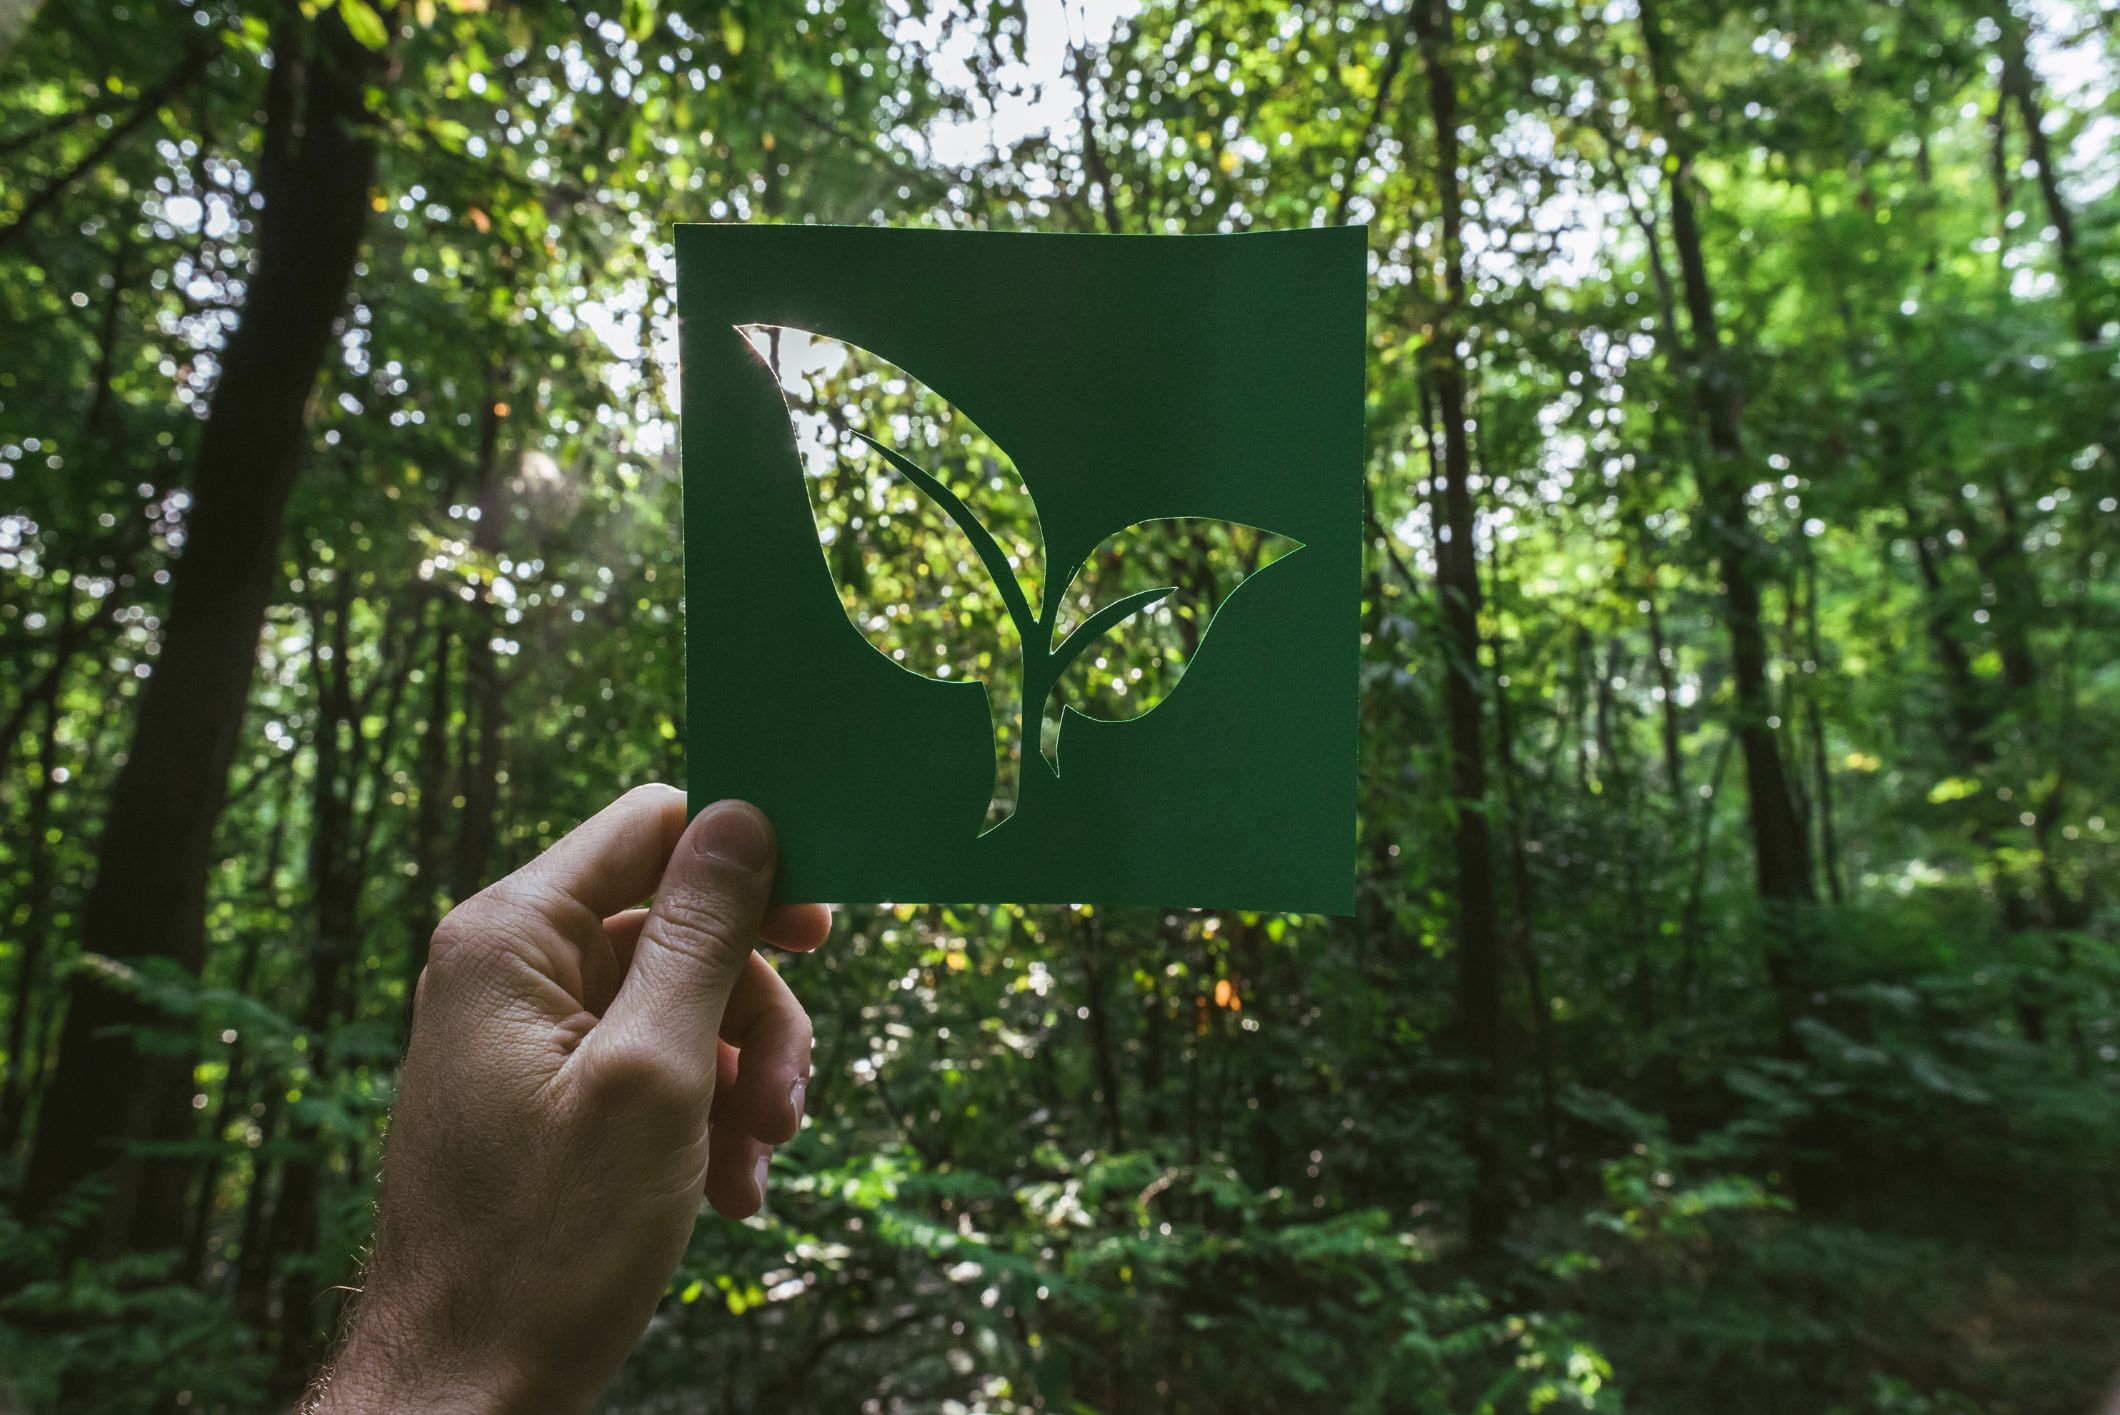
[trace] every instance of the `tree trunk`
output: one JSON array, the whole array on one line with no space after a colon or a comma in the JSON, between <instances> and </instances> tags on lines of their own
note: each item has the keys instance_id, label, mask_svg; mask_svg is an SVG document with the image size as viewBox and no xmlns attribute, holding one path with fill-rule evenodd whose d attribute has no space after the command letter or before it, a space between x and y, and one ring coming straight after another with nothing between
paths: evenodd
<instances>
[{"instance_id":1,"label":"tree trunk","mask_svg":"<svg viewBox=\"0 0 2120 1415\"><path fill-rule=\"evenodd\" d=\"M1944 730L1954 763L1976 770L1993 762L1993 710L1973 673L1970 658L1952 627L1953 611L1936 557L1935 540L1909 511L1908 530L1927 601L1924 622L1933 655L1944 682L1949 707Z\"/></svg>"},{"instance_id":2,"label":"tree trunk","mask_svg":"<svg viewBox=\"0 0 2120 1415\"><path fill-rule=\"evenodd\" d=\"M1948 709L1944 730L1954 772L1979 781L1997 760L1997 710L1994 697L1974 674L1968 653L1952 626L1957 613L1937 561L1936 542L1908 511L1908 527L1926 599L1925 622L1932 654L1943 677ZM2032 926L2034 920L2001 847L2004 826L1990 793L1985 790L1970 804L1975 813L1971 840L1987 859L2004 931L2014 934ZM2027 1033L2043 1033L2043 1022L2027 1016Z\"/></svg>"},{"instance_id":3,"label":"tree trunk","mask_svg":"<svg viewBox=\"0 0 2120 1415\"><path fill-rule=\"evenodd\" d=\"M1468 1236L1475 1250L1491 1251L1500 1239L1509 1205L1495 1115L1500 1100L1502 1034L1500 949L1487 803L1479 650L1481 594L1474 541L1475 517L1469 478L1465 371L1457 350L1464 323L1465 286L1463 265L1458 98L1451 53L1455 43L1455 19L1444 0L1415 0L1412 22L1424 66L1435 149L1434 177L1442 247L1441 298L1436 327L1425 348L1423 373L1434 392L1444 456L1431 471L1438 508L1437 561L1446 657L1446 712L1449 730L1458 906L1456 1036L1469 1067L1465 1106L1466 1140L1475 1165L1474 1191L1468 1206Z\"/></svg>"},{"instance_id":4,"label":"tree trunk","mask_svg":"<svg viewBox=\"0 0 2120 1415\"><path fill-rule=\"evenodd\" d=\"M1509 933L1511 949L1524 976L1539 1089L1542 1163L1549 1192L1557 1198L1563 1190L1556 1074L1551 1038L1552 1014L1534 924L1523 797L1515 747L1514 716L1509 695L1502 634L1498 631L1489 639L1490 677L1496 716L1496 750L1506 821L1506 842L1515 915ZM1499 605L1502 599L1502 555L1498 541L1489 560L1490 602Z\"/></svg>"},{"instance_id":5,"label":"tree trunk","mask_svg":"<svg viewBox=\"0 0 2120 1415\"><path fill-rule=\"evenodd\" d=\"M1185 950L1185 926L1177 915L1163 915L1155 932L1155 948L1148 974L1140 1084L1145 1131L1158 1144L1168 1139L1170 1115L1166 1085L1166 1070L1169 997L1167 990L1170 965L1182 957Z\"/></svg>"},{"instance_id":6,"label":"tree trunk","mask_svg":"<svg viewBox=\"0 0 2120 1415\"><path fill-rule=\"evenodd\" d=\"M236 1265L231 1304L240 1323L254 1330L263 1329L277 1255L267 1236L277 1169L258 1159L264 1148L253 1152L253 1171L238 1232ZM265 1145L277 1141L284 1090L269 1086L264 1093L257 1125Z\"/></svg>"},{"instance_id":7,"label":"tree trunk","mask_svg":"<svg viewBox=\"0 0 2120 1415\"><path fill-rule=\"evenodd\" d=\"M1096 1088L1105 1123L1107 1144L1113 1154L1126 1148L1121 1080L1117 1066L1115 1043L1111 1031L1108 999L1105 992L1104 957L1106 938L1101 919L1093 914L1084 921L1079 935L1083 943L1086 1016L1096 1074Z\"/></svg>"},{"instance_id":8,"label":"tree trunk","mask_svg":"<svg viewBox=\"0 0 2120 1415\"><path fill-rule=\"evenodd\" d=\"M355 942L361 882L355 868L353 808L361 765L359 717L352 686L350 618L354 601L349 578L341 573L327 624L319 614L312 627L312 661L319 708L315 731L308 870L313 931L309 959L310 990L302 1021L310 1041L308 1090L323 1091L332 1076L331 1035L347 1011L343 1001ZM291 1271L283 1269L280 1302L279 1360L282 1384L297 1385L317 1354L314 1274L306 1261L315 1251L324 1139L315 1121L299 1117L294 1124L292 1152L285 1165L267 1243L282 1260L297 1259ZM329 639L329 661L320 651Z\"/></svg>"},{"instance_id":9,"label":"tree trunk","mask_svg":"<svg viewBox=\"0 0 2120 1415\"><path fill-rule=\"evenodd\" d=\"M315 660L319 704L309 868L313 918L311 990L303 1022L312 1042L309 1087L316 1091L328 1086L338 1065L331 1046L338 1027L359 1014L357 958L361 902L380 805L388 793L396 726L413 669L412 631L397 632L392 604L380 605L379 643L406 647L403 658L388 653L358 695L353 688L351 618L355 601L349 579L341 575L329 621L330 661ZM279 1379L287 1389L297 1388L320 1355L335 1314L319 1307L343 1289L329 1285L334 1269L351 1255L319 1252L320 1200L328 1156L336 1140L312 1120L298 1119L273 1218L270 1248L294 1264L283 1269L279 1308ZM346 1172L358 1174L358 1137L352 1137ZM372 715L383 724L371 739L361 725ZM327 626L319 621L312 642L323 643ZM365 776L368 807L360 811Z\"/></svg>"},{"instance_id":10,"label":"tree trunk","mask_svg":"<svg viewBox=\"0 0 2120 1415\"><path fill-rule=\"evenodd\" d=\"M418 801L414 831L413 933L407 944L400 1040L409 1039L418 981L426 959L428 943L445 907L440 899L448 883L443 877L443 841L449 798L448 782L451 651L454 637L450 627L451 603L438 596L435 602L433 655L427 669L428 701L421 735Z\"/></svg>"},{"instance_id":11,"label":"tree trunk","mask_svg":"<svg viewBox=\"0 0 2120 1415\"><path fill-rule=\"evenodd\" d=\"M73 661L117 610L117 594L102 595L85 618L75 612L82 580L74 577L59 600L59 628L51 646L51 665L23 699L0 734L0 760L14 750L17 727L35 709L46 716L36 755L36 783L30 806L30 910L21 934L21 965L15 981L15 1009L8 1019L8 1087L0 1102L0 1157L14 1155L45 1070L45 1015L51 958L51 842L46 838L58 760L59 705ZM131 242L122 237L110 261L110 285L95 338L95 373L80 427L91 467L110 468L117 438L117 403L112 396L121 339L125 333L125 295L131 291ZM144 518L132 518L116 527L90 562L110 562L112 583L119 583L146 535Z\"/></svg>"},{"instance_id":12,"label":"tree trunk","mask_svg":"<svg viewBox=\"0 0 2120 1415\"><path fill-rule=\"evenodd\" d=\"M1569 668L1561 693L1562 725L1556 737L1556 749L1564 739L1573 744L1570 751L1577 795L1586 798L1593 794L1590 766L1591 739L1584 727L1585 706L1590 693L1589 675L1586 666L1587 630L1578 628L1569 635Z\"/></svg>"},{"instance_id":13,"label":"tree trunk","mask_svg":"<svg viewBox=\"0 0 2120 1415\"><path fill-rule=\"evenodd\" d=\"M2095 276L2088 280L2078 247L2075 217L2063 192L2048 135L2037 80L2028 60L2029 21L2006 3L1994 5L1991 17L1998 27L1999 77L1994 123L1999 255L2006 261L2009 254L2006 113L2013 106L2025 131L2026 149L2054 237L2055 254L2068 300L2073 333L2080 344L2093 349L2101 340L2100 320L2089 299L2098 286ZM2035 831L2042 890L2046 893L2049 919L2060 927L2085 910L2084 901L2071 900L2061 888L2049 849L2053 813L2058 811L2070 772L2065 727L2057 733L2056 785L2040 813ZM2006 479L1997 471L1997 495L2008 539L2003 548L2014 570L2011 588L2032 615L2042 612ZM2005 637L2005 674L2013 686L2029 692L2034 678L2021 624L2012 630L2020 660L2014 664L2009 654L2011 639ZM2112 442L2115 424L2109 411L2094 446L2108 470L2115 466ZM2064 701L2061 714L2065 724L2074 704ZM2034 593L2022 594L2028 583Z\"/></svg>"},{"instance_id":14,"label":"tree trunk","mask_svg":"<svg viewBox=\"0 0 2120 1415\"><path fill-rule=\"evenodd\" d=\"M1697 993L1700 947L1705 935L1704 901L1706 881L1711 852L1715 808L1736 734L1726 734L1717 752L1708 783L1702 790L1698 814L1692 868L1679 923L1680 939L1680 976L1678 992L1689 1016Z\"/></svg>"},{"instance_id":15,"label":"tree trunk","mask_svg":"<svg viewBox=\"0 0 2120 1415\"><path fill-rule=\"evenodd\" d=\"M226 1160L225 1148L216 1148L206 1160L198 1180L182 1270L195 1283L204 1276L220 1179ZM231 1046L222 1097L212 1124L211 1138L225 1147L227 1131L251 1094L249 1083L250 1047L239 1037ZM288 809L284 802L276 811L260 879L260 892L268 901L272 900L287 837ZM255 927L246 934L231 988L239 996L251 996L268 931Z\"/></svg>"},{"instance_id":16,"label":"tree trunk","mask_svg":"<svg viewBox=\"0 0 2120 1415\"><path fill-rule=\"evenodd\" d=\"M1807 844L1777 741L1767 670L1768 652L1761 617L1761 548L1749 522L1741 435L1741 392L1734 371L1725 363L1695 203L1690 147L1675 120L1665 124L1676 164L1669 186L1673 235L1691 331L1699 408L1709 447L1699 471L1699 493L1723 582L1735 701L1735 729L1744 766L1757 893L1770 912L1769 976L1786 1004L1796 986L1797 910L1815 899ZM1677 83L1657 4L1641 0L1639 11L1651 75L1668 118Z\"/></svg>"},{"instance_id":17,"label":"tree trunk","mask_svg":"<svg viewBox=\"0 0 2120 1415\"><path fill-rule=\"evenodd\" d=\"M2037 578L2026 556L2014 488L2005 471L1997 466L1988 489L1995 503L1996 517L1987 519L1954 478L1951 493L1966 543L1979 570L1991 611L1994 636L2008 698L2028 712L2033 711L2041 679L2036 650L2031 643L2029 626L2044 612Z\"/></svg>"},{"instance_id":18,"label":"tree trunk","mask_svg":"<svg viewBox=\"0 0 2120 1415\"><path fill-rule=\"evenodd\" d=\"M492 642L500 622L488 587L482 586L471 631L465 636L463 648L465 680L464 729L474 737L461 754L463 808L452 873L452 900L465 900L484 886L496 838L504 687ZM497 370L490 374L481 415L481 433L476 472L476 497L481 512L472 544L484 555L494 555L500 548L503 522L510 505L499 463L499 439L503 420Z\"/></svg>"},{"instance_id":19,"label":"tree trunk","mask_svg":"<svg viewBox=\"0 0 2120 1415\"><path fill-rule=\"evenodd\" d=\"M35 773L24 830L29 860L26 872L29 910L16 946L18 961L6 1037L7 1087L0 1101L0 1158L11 1157L35 1097L40 1063L31 1040L37 1035L35 1003L43 990L53 887L48 823L56 779L61 674L54 673L42 688L42 730L32 767ZM72 628L70 588L67 627Z\"/></svg>"},{"instance_id":20,"label":"tree trunk","mask_svg":"<svg viewBox=\"0 0 2120 1415\"><path fill-rule=\"evenodd\" d=\"M2044 115L2036 80L2029 64L2025 23L2008 3L1997 5L1993 17L1999 27L1999 91L1996 119L1999 141L2005 106L2015 108L2024 131L2026 149L2054 237L2056 259L2071 303L2072 328L2080 342L2088 344L2098 341L2097 322L2085 302L2074 217L2061 190L2060 180L2043 122Z\"/></svg>"},{"instance_id":21,"label":"tree trunk","mask_svg":"<svg viewBox=\"0 0 2120 1415\"><path fill-rule=\"evenodd\" d=\"M1644 851L1639 829L1639 798L1632 760L1623 745L1629 738L1614 683L1624 677L1623 645L1616 635L1607 644L1596 685L1596 721L1600 760L1600 788L1611 800L1618 857L1616 862L1621 883L1618 937L1626 941L1635 963L1630 988L1638 1022L1645 1035L1654 1030L1659 1021L1651 913L1644 891L1642 871Z\"/></svg>"},{"instance_id":22,"label":"tree trunk","mask_svg":"<svg viewBox=\"0 0 2120 1415\"><path fill-rule=\"evenodd\" d=\"M207 878L217 821L252 679L258 634L276 575L285 504L304 451L306 409L347 294L366 219L374 145L363 133L362 61L335 18L318 31L282 29L267 93L258 256L241 323L230 340L193 471L185 552L174 568L163 646L140 701L130 749L116 782L84 916L83 949L94 956L159 958L196 974L203 958ZM81 1243L103 1251L176 1247L184 1238L186 1175L181 1159L142 1160L129 1143L187 1139L195 1130L188 1055L159 1056L135 1046L135 1032L164 1022L156 1010L91 968L75 974L57 1070L43 1109L21 1199L33 1215L92 1175L107 1175L112 1185L100 1226ZM305 57L300 37L330 36Z\"/></svg>"},{"instance_id":23,"label":"tree trunk","mask_svg":"<svg viewBox=\"0 0 2120 1415\"><path fill-rule=\"evenodd\" d=\"M1646 608L1653 663L1660 694L1660 737L1665 773L1674 808L1682 812L1687 805L1681 751L1682 737L1674 671L1675 656L1666 643L1660 608L1655 595L1656 586L1652 583L1648 588L1643 602Z\"/></svg>"},{"instance_id":24,"label":"tree trunk","mask_svg":"<svg viewBox=\"0 0 2120 1415\"><path fill-rule=\"evenodd\" d=\"M1830 761L1826 741L1823 711L1817 685L1824 672L1822 641L1819 625L1819 587L1816 560L1806 552L1804 624L1806 658L1811 689L1805 696L1815 788L1821 864L1829 898L1836 906L1844 900L1843 872L1835 814Z\"/></svg>"}]
</instances>

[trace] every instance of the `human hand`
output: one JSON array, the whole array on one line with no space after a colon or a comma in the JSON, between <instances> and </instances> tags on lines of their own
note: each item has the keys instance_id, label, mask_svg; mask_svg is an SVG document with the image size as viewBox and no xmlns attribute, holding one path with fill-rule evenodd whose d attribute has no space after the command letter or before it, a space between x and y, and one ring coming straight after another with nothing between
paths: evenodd
<instances>
[{"instance_id":1,"label":"human hand","mask_svg":"<svg viewBox=\"0 0 2120 1415\"><path fill-rule=\"evenodd\" d=\"M635 789L517 872L454 909L435 933L388 1135L375 1242L341 1355L312 1401L318 1412L587 1410L646 1328L691 1235L702 1195L723 1215L741 1219L762 1206L771 1150L799 1129L809 1071L811 1023L783 980L752 947L758 937L795 952L819 947L831 926L824 906L768 906L777 846L764 815L742 802L718 802L687 824L685 795L665 785Z\"/></svg>"}]
</instances>

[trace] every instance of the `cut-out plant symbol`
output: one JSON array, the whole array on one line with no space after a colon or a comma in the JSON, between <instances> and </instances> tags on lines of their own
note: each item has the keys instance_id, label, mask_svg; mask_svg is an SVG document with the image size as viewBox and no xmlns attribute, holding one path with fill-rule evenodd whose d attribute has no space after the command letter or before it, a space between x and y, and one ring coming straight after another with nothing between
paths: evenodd
<instances>
[{"instance_id":1,"label":"cut-out plant symbol","mask_svg":"<svg viewBox=\"0 0 2120 1415\"><path fill-rule=\"evenodd\" d=\"M787 326L749 324L736 327L773 374L787 408L820 542L849 619L874 648L910 671L949 681L978 681L986 691L996 753L995 780L982 834L1007 821L1031 800L1040 779L1058 779L1060 742L1068 713L1114 722L1139 718L1163 702L1201 648L1219 606L1252 576L1302 547L1298 540L1238 523L1195 517L1158 518L1122 528L1062 574L1048 575L1037 506L1014 461L964 414L904 371L854 344ZM1034 723L1044 768L1023 769L1021 744Z\"/></svg>"}]
</instances>

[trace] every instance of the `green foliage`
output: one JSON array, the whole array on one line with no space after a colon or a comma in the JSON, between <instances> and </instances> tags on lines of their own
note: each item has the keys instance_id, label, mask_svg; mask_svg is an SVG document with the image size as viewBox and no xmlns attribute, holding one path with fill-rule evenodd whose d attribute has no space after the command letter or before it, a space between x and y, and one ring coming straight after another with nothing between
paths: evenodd
<instances>
[{"instance_id":1,"label":"green foliage","mask_svg":"<svg viewBox=\"0 0 2120 1415\"><path fill-rule=\"evenodd\" d=\"M0 1304L0 1397L24 1409L64 1409L90 1415L168 1407L174 1402L207 1409L238 1408L253 1399L267 1376L271 1360L262 1343L220 1298L181 1280L170 1254L132 1254L104 1262L63 1265L57 1257L58 1240L70 1228L92 1222L102 1196L84 1193L34 1228L0 1215L0 1269L9 1275L9 1291Z\"/></svg>"},{"instance_id":2,"label":"green foliage","mask_svg":"<svg viewBox=\"0 0 2120 1415\"><path fill-rule=\"evenodd\" d=\"M2061 1414L2091 1408L2112 1379L2120 1120L2120 955L2111 890L2120 817L2120 605L2110 573L2120 508L2114 30L2093 5L1662 0L1657 77L1636 6L1468 3L1423 47L1403 6L1148 3L1118 22L1021 6L654 2L132 0L39 8L0 81L0 1183L20 1181L73 978L117 975L155 1004L141 1050L191 1059L193 1129L137 1145L182 1168L187 1251L67 1258L108 1207L95 1189L0 1224L0 1403L69 1411L284 1409L354 1280L410 996L435 919L632 783L685 777L670 224L771 219L1170 233L1366 220L1372 256L1359 905L1352 920L1079 909L848 907L826 951L782 963L817 1024L810 1125L776 1160L771 1214L740 1226L704 1219L615 1410L1546 1411ZM201 434L258 253L271 76L342 51L376 64L365 107L380 153L352 294L303 422L303 449L204 896L204 972L81 953L82 909L141 691L161 662ZM1770 751L1788 781L1818 903L1761 905L1726 568L1734 537L1759 588ZM1469 389L1479 660L1453 658L1437 578L1441 367ZM1467 915L1455 854L1475 817L1489 826L1503 1010L1490 1100L1461 1003ZM1431 103L1445 70L1457 100L1467 290L1450 306ZM1453 798L1450 683L1473 686L1488 789L1477 805ZM956 627L927 604L900 626L915 653ZM1509 1220L1491 1249L1466 1241L1480 1199ZM1738 450L1717 447L1702 407L1727 393ZM1721 338L1704 339L1686 268L1692 254Z\"/></svg>"}]
</instances>

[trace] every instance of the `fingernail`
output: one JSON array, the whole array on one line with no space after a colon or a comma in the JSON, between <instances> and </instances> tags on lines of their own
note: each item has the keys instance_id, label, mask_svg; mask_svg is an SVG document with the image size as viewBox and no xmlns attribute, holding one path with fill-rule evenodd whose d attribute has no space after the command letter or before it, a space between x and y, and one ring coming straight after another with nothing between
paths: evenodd
<instances>
[{"instance_id":1,"label":"fingernail","mask_svg":"<svg viewBox=\"0 0 2120 1415\"><path fill-rule=\"evenodd\" d=\"M799 1129L805 1113L806 1093L808 1077L797 1077L791 1084L789 1090L789 1100L795 1123Z\"/></svg>"},{"instance_id":2,"label":"fingernail","mask_svg":"<svg viewBox=\"0 0 2120 1415\"><path fill-rule=\"evenodd\" d=\"M770 1153L760 1158L757 1163L754 1176L755 1190L759 1204L763 1206L767 1196Z\"/></svg>"},{"instance_id":3,"label":"fingernail","mask_svg":"<svg viewBox=\"0 0 2120 1415\"><path fill-rule=\"evenodd\" d=\"M701 853L750 872L755 872L764 867L770 858L772 843L762 818L755 808L738 801L722 801L706 808L695 827L694 848Z\"/></svg>"}]
</instances>

